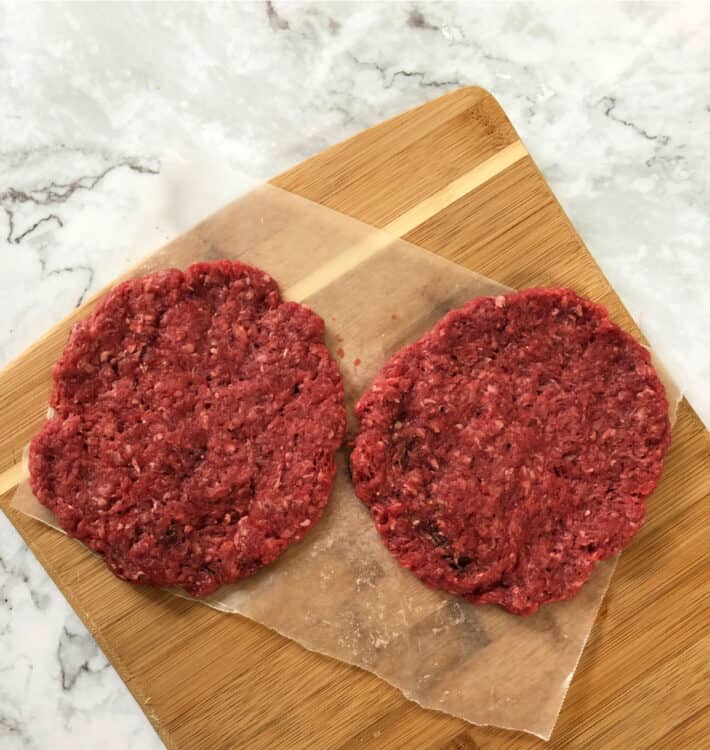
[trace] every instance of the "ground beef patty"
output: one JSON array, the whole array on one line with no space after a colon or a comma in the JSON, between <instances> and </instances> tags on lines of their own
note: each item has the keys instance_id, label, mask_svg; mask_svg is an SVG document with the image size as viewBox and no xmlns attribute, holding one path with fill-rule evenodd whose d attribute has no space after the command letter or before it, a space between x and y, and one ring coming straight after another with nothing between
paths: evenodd
<instances>
[{"instance_id":1,"label":"ground beef patty","mask_svg":"<svg viewBox=\"0 0 710 750\"><path fill-rule=\"evenodd\" d=\"M185 271L167 270L123 283L108 294L91 316L75 325L55 369L51 404L56 413L32 442L30 450L31 487L39 500L53 511L63 529L103 556L114 574L129 581L182 588L194 596L205 596L221 584L249 575L271 562L316 523L326 505L334 476L334 453L342 441L345 423L341 376L324 343L324 322L300 303L282 302L276 282L264 272L241 263L224 261L194 264Z\"/></svg>"},{"instance_id":2,"label":"ground beef patty","mask_svg":"<svg viewBox=\"0 0 710 750\"><path fill-rule=\"evenodd\" d=\"M664 389L651 364L648 351L611 322L605 309L563 289L531 289L508 296L477 298L447 315L420 340L393 355L356 406L361 425L350 460L357 495L369 506L386 545L399 561L429 585L466 597L474 603L497 603L516 615L534 612L542 603L569 598L584 584L598 562L621 550L643 524L646 498L658 483L671 434Z\"/></svg>"}]
</instances>

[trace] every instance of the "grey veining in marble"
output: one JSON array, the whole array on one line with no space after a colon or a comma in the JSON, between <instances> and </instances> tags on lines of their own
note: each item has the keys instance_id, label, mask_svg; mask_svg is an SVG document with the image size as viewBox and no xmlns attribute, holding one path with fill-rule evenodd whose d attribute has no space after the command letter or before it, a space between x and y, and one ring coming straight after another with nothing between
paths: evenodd
<instances>
[{"instance_id":1,"label":"grey veining in marble","mask_svg":"<svg viewBox=\"0 0 710 750\"><path fill-rule=\"evenodd\" d=\"M173 143L188 143L243 172L263 179L380 120L462 85L484 85L498 98L598 262L705 422L710 424L710 296L706 289L709 276L710 17L700 4L639 3L569 7L495 3L272 3L174 5L170 4L0 4L0 235L5 261L0 286L0 364L8 363L48 327L131 264L145 248L135 245L144 203ZM161 743L106 659L4 517L0 517L0 748L155 748Z\"/></svg>"}]
</instances>

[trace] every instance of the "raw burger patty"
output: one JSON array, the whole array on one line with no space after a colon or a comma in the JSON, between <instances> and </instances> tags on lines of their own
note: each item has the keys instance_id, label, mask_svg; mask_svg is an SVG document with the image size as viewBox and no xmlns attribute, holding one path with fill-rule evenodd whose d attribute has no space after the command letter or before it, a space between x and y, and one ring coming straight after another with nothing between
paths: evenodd
<instances>
[{"instance_id":1,"label":"raw burger patty","mask_svg":"<svg viewBox=\"0 0 710 750\"><path fill-rule=\"evenodd\" d=\"M515 614L533 613L542 603L569 598L584 584L599 561L621 551L643 523L647 497L658 483L670 437L667 400L646 349L611 322L605 309L563 289L531 289L508 296L477 298L447 315L420 340L393 355L356 406L361 425L350 461L356 492L368 507L386 544L398 561L432 587L458 594L475 603L496 603Z\"/></svg>"},{"instance_id":2,"label":"raw burger patty","mask_svg":"<svg viewBox=\"0 0 710 750\"><path fill-rule=\"evenodd\" d=\"M345 420L341 377L324 344L324 321L303 305L282 301L275 281L264 272L241 263L224 261L194 264L185 271L167 270L123 283L108 294L90 317L76 324L56 366L51 404L56 413L32 441L30 452L31 487L39 500L53 511L63 529L103 556L114 574L128 581L182 588L194 596L204 596L223 584L249 575L274 560L318 521L326 504L334 476L334 453L343 439Z\"/></svg>"}]
</instances>

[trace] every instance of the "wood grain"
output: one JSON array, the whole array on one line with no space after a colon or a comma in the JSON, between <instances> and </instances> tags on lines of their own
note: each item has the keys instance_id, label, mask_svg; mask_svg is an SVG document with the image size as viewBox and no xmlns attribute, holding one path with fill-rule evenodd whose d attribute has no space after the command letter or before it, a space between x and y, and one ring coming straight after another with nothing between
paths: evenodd
<instances>
[{"instance_id":1,"label":"wood grain","mask_svg":"<svg viewBox=\"0 0 710 750\"><path fill-rule=\"evenodd\" d=\"M441 748L544 748L545 744L526 735L468 725L445 715L420 709L373 675L307 651L243 617L227 616L161 592L130 587L114 579L99 561L78 544L7 508L9 494L4 494L2 508L83 619L171 750L210 750L240 748ZM500 107L486 91L467 87L406 113L332 148L275 179L273 184L395 233L510 286L567 285L609 307L614 318L628 330L639 333L561 209ZM706 543L703 505L710 493L710 439L686 402L681 405L664 478L650 505L648 521L622 559L572 684L550 748L701 748L710 734L707 706L708 662L708 578L703 566ZM71 321L87 313L87 305L46 335L0 375L0 471L11 469L43 419L50 385L50 368L64 342Z\"/></svg>"}]
</instances>

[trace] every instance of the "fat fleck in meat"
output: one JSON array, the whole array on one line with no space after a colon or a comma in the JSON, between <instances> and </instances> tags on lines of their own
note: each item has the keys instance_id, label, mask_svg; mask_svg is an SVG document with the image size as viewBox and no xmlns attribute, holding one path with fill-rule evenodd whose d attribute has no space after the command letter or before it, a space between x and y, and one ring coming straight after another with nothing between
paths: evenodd
<instances>
[{"instance_id":1,"label":"fat fleck in meat","mask_svg":"<svg viewBox=\"0 0 710 750\"><path fill-rule=\"evenodd\" d=\"M581 588L599 561L620 551L643 524L647 497L658 483L671 435L665 393L645 348L610 321L606 310L565 289L531 289L505 297L477 298L445 316L429 333L391 358L356 406L361 427L350 460L357 495L368 506L386 545L397 559L430 586L458 594L475 603L497 603L516 615L532 613L543 603L569 598Z\"/></svg>"},{"instance_id":2,"label":"fat fleck in meat","mask_svg":"<svg viewBox=\"0 0 710 750\"><path fill-rule=\"evenodd\" d=\"M76 324L55 367L51 404L55 412L32 442L30 450L31 487L40 501L54 512L63 529L103 556L113 573L128 581L183 588L192 595L204 596L222 584L251 574L271 562L318 521L327 502L334 475L334 453L343 439L345 420L342 383L338 368L324 345L324 322L306 306L282 301L276 284L265 272L238 262L197 263L184 271L168 270L125 282L110 292L88 318Z\"/></svg>"}]
</instances>

